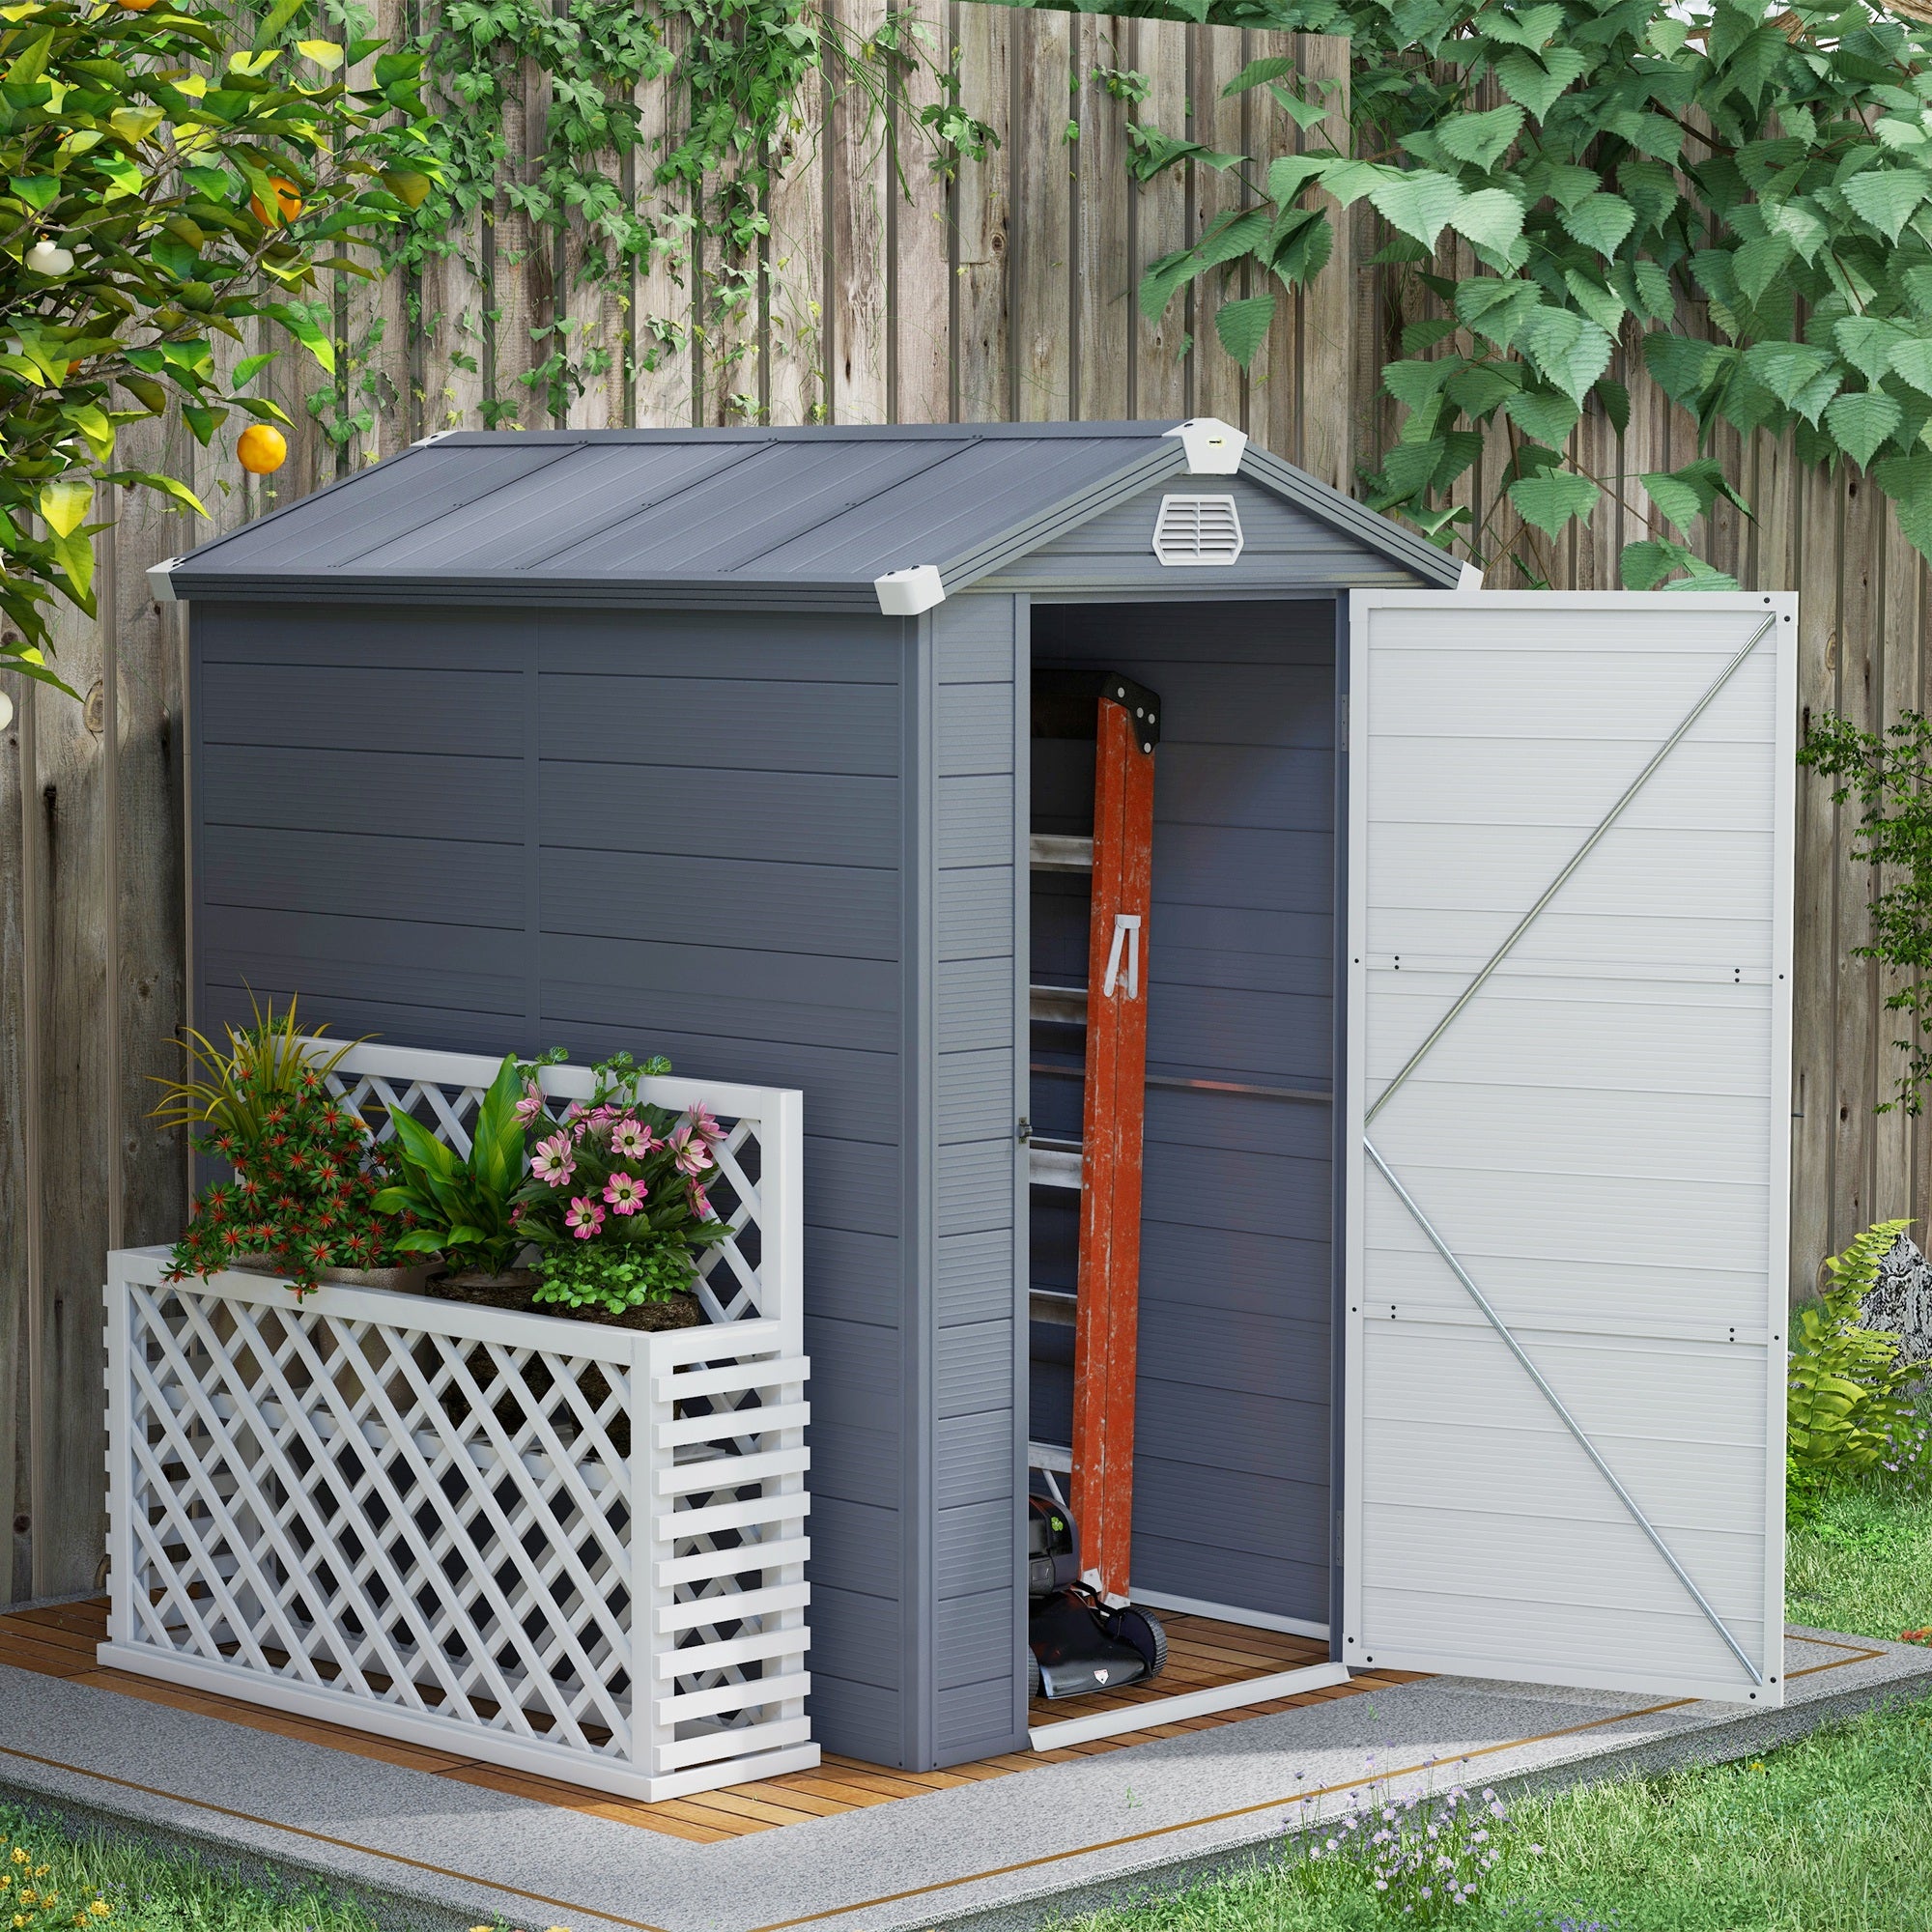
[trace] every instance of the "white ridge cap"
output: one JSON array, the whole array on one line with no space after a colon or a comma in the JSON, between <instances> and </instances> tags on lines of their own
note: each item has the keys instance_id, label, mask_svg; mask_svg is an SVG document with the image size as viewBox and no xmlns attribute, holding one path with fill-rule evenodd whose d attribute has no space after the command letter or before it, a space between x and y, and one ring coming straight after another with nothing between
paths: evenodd
<instances>
[{"instance_id":1,"label":"white ridge cap","mask_svg":"<svg viewBox=\"0 0 1932 1932\"><path fill-rule=\"evenodd\" d=\"M1242 431L1220 419L1206 417L1191 419L1162 434L1167 438L1180 438L1190 474L1233 475L1238 473L1242 455L1248 439Z\"/></svg>"},{"instance_id":2,"label":"white ridge cap","mask_svg":"<svg viewBox=\"0 0 1932 1932\"><path fill-rule=\"evenodd\" d=\"M939 571L932 565L919 565L885 573L873 581L882 614L907 616L920 614L945 601L946 591Z\"/></svg>"},{"instance_id":3,"label":"white ridge cap","mask_svg":"<svg viewBox=\"0 0 1932 1932\"><path fill-rule=\"evenodd\" d=\"M166 559L148 568L146 575L151 596L156 603L166 604L180 602L171 582L171 571L181 560L179 556Z\"/></svg>"},{"instance_id":4,"label":"white ridge cap","mask_svg":"<svg viewBox=\"0 0 1932 1932\"><path fill-rule=\"evenodd\" d=\"M1459 580L1456 586L1458 592L1479 591L1483 587L1484 572L1472 563L1464 560L1462 565Z\"/></svg>"}]
</instances>

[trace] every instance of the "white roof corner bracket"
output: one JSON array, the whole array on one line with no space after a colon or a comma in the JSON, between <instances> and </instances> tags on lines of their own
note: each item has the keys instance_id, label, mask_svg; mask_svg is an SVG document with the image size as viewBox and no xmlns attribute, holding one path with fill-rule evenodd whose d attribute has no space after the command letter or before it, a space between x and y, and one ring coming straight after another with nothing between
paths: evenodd
<instances>
[{"instance_id":1,"label":"white roof corner bracket","mask_svg":"<svg viewBox=\"0 0 1932 1932\"><path fill-rule=\"evenodd\" d=\"M1471 562L1465 561L1461 564L1461 573L1456 587L1457 592L1478 591L1483 587L1484 572Z\"/></svg>"},{"instance_id":2,"label":"white roof corner bracket","mask_svg":"<svg viewBox=\"0 0 1932 1932\"><path fill-rule=\"evenodd\" d=\"M151 596L156 604L170 604L180 601L171 582L171 571L181 558L171 557L147 568L146 575Z\"/></svg>"},{"instance_id":3,"label":"white roof corner bracket","mask_svg":"<svg viewBox=\"0 0 1932 1932\"><path fill-rule=\"evenodd\" d=\"M938 569L930 565L918 565L886 573L873 580L881 612L886 615L914 616L935 607L945 600L946 590Z\"/></svg>"},{"instance_id":4,"label":"white roof corner bracket","mask_svg":"<svg viewBox=\"0 0 1932 1932\"><path fill-rule=\"evenodd\" d=\"M1168 438L1179 438L1181 441L1190 474L1233 475L1238 473L1248 437L1234 426L1215 417L1193 418L1162 434Z\"/></svg>"}]
</instances>

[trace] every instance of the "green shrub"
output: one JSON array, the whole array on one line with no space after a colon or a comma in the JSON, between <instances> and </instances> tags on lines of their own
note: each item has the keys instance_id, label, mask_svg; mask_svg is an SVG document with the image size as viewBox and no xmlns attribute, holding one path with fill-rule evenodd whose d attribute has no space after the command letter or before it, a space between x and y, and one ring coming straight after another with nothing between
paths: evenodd
<instances>
[{"instance_id":1,"label":"green shrub","mask_svg":"<svg viewBox=\"0 0 1932 1932\"><path fill-rule=\"evenodd\" d=\"M1797 1310L1788 1373L1787 1410L1788 1491L1800 1500L1833 1484L1870 1472L1912 1429L1914 1409L1902 1392L1915 1371L1899 1361L1900 1336L1861 1326L1861 1303L1875 1283L1880 1264L1910 1222L1895 1220L1876 1224L1825 1264L1833 1284L1820 1300Z\"/></svg>"}]
</instances>

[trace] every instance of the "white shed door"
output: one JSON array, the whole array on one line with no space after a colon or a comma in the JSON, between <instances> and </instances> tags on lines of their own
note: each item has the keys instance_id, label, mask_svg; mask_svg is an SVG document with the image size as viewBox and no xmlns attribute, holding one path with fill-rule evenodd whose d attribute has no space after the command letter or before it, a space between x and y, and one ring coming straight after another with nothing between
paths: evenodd
<instances>
[{"instance_id":1,"label":"white shed door","mask_svg":"<svg viewBox=\"0 0 1932 1932\"><path fill-rule=\"evenodd\" d=\"M1783 1411L1796 599L1754 594L1353 592L1351 614L1344 1659L1350 1664L1781 1704Z\"/></svg>"}]
</instances>

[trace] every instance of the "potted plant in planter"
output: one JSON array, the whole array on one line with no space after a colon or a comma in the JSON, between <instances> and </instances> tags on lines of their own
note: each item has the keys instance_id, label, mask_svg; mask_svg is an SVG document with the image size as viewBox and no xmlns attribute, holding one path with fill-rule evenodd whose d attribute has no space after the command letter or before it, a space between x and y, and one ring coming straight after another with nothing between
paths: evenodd
<instances>
[{"instance_id":1,"label":"potted plant in planter","mask_svg":"<svg viewBox=\"0 0 1932 1932\"><path fill-rule=\"evenodd\" d=\"M682 1117L637 1099L639 1079L668 1073L669 1062L655 1058L641 1066L622 1052L596 1066L593 1096L553 1115L529 1067L521 1110L531 1146L530 1178L517 1197L516 1225L535 1246L538 1310L645 1329L694 1325L701 1313L692 1290L697 1251L730 1233L709 1204L704 1183L715 1176L720 1126L701 1104Z\"/></svg>"},{"instance_id":2,"label":"potted plant in planter","mask_svg":"<svg viewBox=\"0 0 1932 1932\"><path fill-rule=\"evenodd\" d=\"M456 1298L490 1301L508 1306L526 1306L539 1278L533 1270L516 1265L531 1237L517 1225L518 1200L528 1172L525 1135L524 1074L513 1055L507 1056L477 1109L469 1155L465 1158L409 1115L393 1114L394 1141L388 1149L389 1182L374 1199L378 1209L412 1223L396 1244L403 1252L440 1257L448 1270L433 1284L433 1292Z\"/></svg>"},{"instance_id":3,"label":"potted plant in planter","mask_svg":"<svg viewBox=\"0 0 1932 1932\"><path fill-rule=\"evenodd\" d=\"M327 1076L349 1049L346 1044L325 1059L311 1058L296 1026L296 1001L281 1015L257 1005L252 1027L232 1032L227 1053L191 1032L189 1078L162 1083L168 1094L154 1114L168 1124L187 1126L195 1151L221 1156L235 1176L203 1190L171 1258L167 1278L202 1277L226 1267L244 1266L287 1276L299 1297L325 1280L409 1290L421 1289L429 1271L397 1248L407 1224L389 1219L375 1206L385 1178L359 1115L327 1088Z\"/></svg>"}]
</instances>

